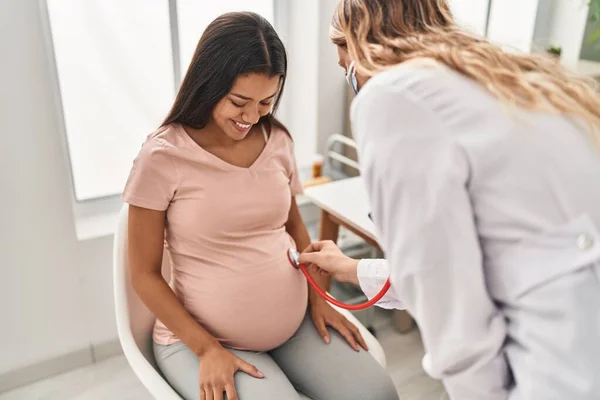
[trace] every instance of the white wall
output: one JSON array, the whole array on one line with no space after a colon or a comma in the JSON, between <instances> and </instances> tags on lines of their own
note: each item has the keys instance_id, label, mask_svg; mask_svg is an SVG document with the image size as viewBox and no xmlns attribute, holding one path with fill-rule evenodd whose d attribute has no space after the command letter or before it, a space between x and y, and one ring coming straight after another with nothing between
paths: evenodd
<instances>
[{"instance_id":1,"label":"white wall","mask_svg":"<svg viewBox=\"0 0 600 400\"><path fill-rule=\"evenodd\" d=\"M71 204L71 186L52 93L50 69L42 32L38 0L2 1L0 16L0 48L2 60L0 64L0 120L2 124L0 156L1 207L0 252L2 259L0 266L0 374L116 338L116 329L112 310L111 265L112 237L84 242L76 241Z\"/></svg>"},{"instance_id":2,"label":"white wall","mask_svg":"<svg viewBox=\"0 0 600 400\"><path fill-rule=\"evenodd\" d=\"M283 39L288 51L289 61L288 81L284 96L285 108L282 118L294 137L303 137L302 141L296 140L296 155L302 168L313 161L314 153L323 151L327 138L334 133L342 134L345 129L345 96L346 84L343 71L339 66L336 48L329 39L329 26L337 0L277 0L283 2L288 2L288 13L283 17L287 19L288 29L283 31ZM299 24L289 23L293 20L303 22Z\"/></svg>"},{"instance_id":3,"label":"white wall","mask_svg":"<svg viewBox=\"0 0 600 400\"><path fill-rule=\"evenodd\" d=\"M283 39L288 51L288 76L284 96L286 102L285 117L284 122L290 131L293 137L303 137L302 141L296 140L295 152L299 164L305 164L310 161L316 149L317 115L318 77L317 79L318 67L317 46L319 33L317 27L319 4L319 0L282 0L288 2L287 13L286 17L288 26L286 35ZM303 21L302 25L291 23L292 19L296 21Z\"/></svg>"},{"instance_id":4,"label":"white wall","mask_svg":"<svg viewBox=\"0 0 600 400\"><path fill-rule=\"evenodd\" d=\"M328 137L333 134L344 134L346 128L346 103L347 85L343 70L338 64L337 47L329 40L329 28L333 13L339 0L319 0L318 33L318 96L317 122L318 132L317 151L323 154Z\"/></svg>"}]
</instances>

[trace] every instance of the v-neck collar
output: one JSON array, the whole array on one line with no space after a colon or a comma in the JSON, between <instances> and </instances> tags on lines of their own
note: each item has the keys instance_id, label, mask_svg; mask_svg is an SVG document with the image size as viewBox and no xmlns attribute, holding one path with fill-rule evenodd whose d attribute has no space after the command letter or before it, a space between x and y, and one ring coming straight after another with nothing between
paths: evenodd
<instances>
[{"instance_id":1,"label":"v-neck collar","mask_svg":"<svg viewBox=\"0 0 600 400\"><path fill-rule=\"evenodd\" d=\"M206 150L192 139L192 138L180 123L174 123L175 127L184 138L188 145L200 151L215 162L222 167L230 170L247 171L257 168L267 152L271 142L273 141L273 137L272 130L267 136L266 142L261 152L251 165L248 167L243 167L232 164L224 160L212 153ZM261 129L265 129L261 123Z\"/></svg>"}]
</instances>

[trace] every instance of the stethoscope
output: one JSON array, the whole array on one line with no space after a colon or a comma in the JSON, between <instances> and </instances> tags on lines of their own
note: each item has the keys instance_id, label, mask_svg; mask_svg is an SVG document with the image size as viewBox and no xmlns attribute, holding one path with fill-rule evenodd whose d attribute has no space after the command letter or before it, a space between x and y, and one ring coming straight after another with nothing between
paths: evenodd
<instances>
[{"instance_id":1,"label":"stethoscope","mask_svg":"<svg viewBox=\"0 0 600 400\"><path fill-rule=\"evenodd\" d=\"M304 275L309 283L322 298L334 305L344 309L354 311L363 310L372 306L378 302L387 292L391 285L390 279L388 279L378 294L370 300L361 304L350 305L336 300L323 290L314 280L307 270L305 265L298 262L300 254L296 249L289 249L287 253L288 260L294 268L299 269ZM349 66L346 75L346 79L349 85L351 86L355 93L358 93L358 84L356 76L356 69L355 64L353 61Z\"/></svg>"},{"instance_id":2,"label":"stethoscope","mask_svg":"<svg viewBox=\"0 0 600 400\"><path fill-rule=\"evenodd\" d=\"M289 249L287 253L288 260L293 267L300 270L304 275L309 283L322 298L334 305L344 309L354 311L363 310L372 306L378 302L387 292L391 285L390 280L388 279L378 294L370 300L364 303L352 305L341 302L335 299L323 290L314 280L307 270L306 266L298 261L300 254L296 249Z\"/></svg>"}]
</instances>

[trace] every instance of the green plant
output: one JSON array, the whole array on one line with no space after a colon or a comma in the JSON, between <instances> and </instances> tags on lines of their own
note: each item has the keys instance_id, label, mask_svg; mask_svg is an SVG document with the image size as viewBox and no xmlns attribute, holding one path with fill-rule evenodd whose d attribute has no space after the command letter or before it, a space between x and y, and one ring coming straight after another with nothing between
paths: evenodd
<instances>
[{"instance_id":1,"label":"green plant","mask_svg":"<svg viewBox=\"0 0 600 400\"><path fill-rule=\"evenodd\" d=\"M600 21L600 0L589 0L590 14L590 23L596 23ZM600 26L588 37L589 42L596 43L600 38Z\"/></svg>"},{"instance_id":2,"label":"green plant","mask_svg":"<svg viewBox=\"0 0 600 400\"><path fill-rule=\"evenodd\" d=\"M546 52L549 54L557 56L560 56L562 52L562 48L558 46L551 46L547 48Z\"/></svg>"}]
</instances>

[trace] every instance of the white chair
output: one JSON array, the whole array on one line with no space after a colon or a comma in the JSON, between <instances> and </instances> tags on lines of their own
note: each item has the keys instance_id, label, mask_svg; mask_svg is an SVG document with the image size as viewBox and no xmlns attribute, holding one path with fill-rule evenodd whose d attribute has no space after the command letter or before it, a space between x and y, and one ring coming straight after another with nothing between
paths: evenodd
<instances>
[{"instance_id":1,"label":"white chair","mask_svg":"<svg viewBox=\"0 0 600 400\"><path fill-rule=\"evenodd\" d=\"M126 204L121 211L119 222L114 239L113 278L116 319L119 339L125 356L135 374L147 389L156 399L165 400L182 400L176 391L171 388L158 371L153 355L151 335L155 318L135 293L130 283L128 268L127 247L128 206ZM384 367L386 362L385 355L381 346L371 334L353 315L346 311L341 311L349 320L359 328L374 358ZM162 271L168 281L170 274L170 267L165 256ZM311 399L301 395L302 399Z\"/></svg>"}]
</instances>

